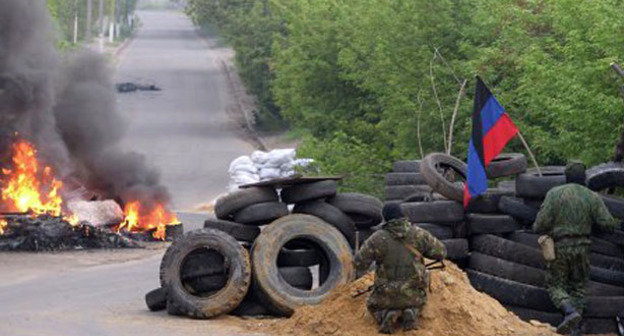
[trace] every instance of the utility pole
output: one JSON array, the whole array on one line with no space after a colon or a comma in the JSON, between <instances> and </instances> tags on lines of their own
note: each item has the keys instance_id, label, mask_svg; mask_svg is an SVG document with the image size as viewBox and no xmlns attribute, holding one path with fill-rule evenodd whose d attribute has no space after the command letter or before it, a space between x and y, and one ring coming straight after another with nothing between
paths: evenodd
<instances>
[{"instance_id":1,"label":"utility pole","mask_svg":"<svg viewBox=\"0 0 624 336\"><path fill-rule=\"evenodd\" d=\"M86 13L85 35L85 41L86 43L90 43L91 33L92 11L92 0L87 0Z\"/></svg>"},{"instance_id":2,"label":"utility pole","mask_svg":"<svg viewBox=\"0 0 624 336\"><path fill-rule=\"evenodd\" d=\"M73 44L77 44L78 36L78 5L77 1L79 0L75 0L74 3L74 18L73 37Z\"/></svg>"},{"instance_id":3,"label":"utility pole","mask_svg":"<svg viewBox=\"0 0 624 336\"><path fill-rule=\"evenodd\" d=\"M114 42L115 34L115 30L116 18L115 13L116 15L116 6L117 8L116 0L113 0L113 2L111 8L111 13L110 17L111 19L109 33L109 41L110 43Z\"/></svg>"}]
</instances>

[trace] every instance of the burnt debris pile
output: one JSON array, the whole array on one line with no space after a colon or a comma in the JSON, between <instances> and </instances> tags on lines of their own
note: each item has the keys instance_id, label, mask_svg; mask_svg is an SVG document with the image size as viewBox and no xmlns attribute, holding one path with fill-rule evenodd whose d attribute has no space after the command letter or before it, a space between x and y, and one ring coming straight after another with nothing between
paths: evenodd
<instances>
[{"instance_id":1,"label":"burnt debris pile","mask_svg":"<svg viewBox=\"0 0 624 336\"><path fill-rule=\"evenodd\" d=\"M11 214L2 216L1 225L3 233L0 237L0 251L55 251L75 249L108 248L135 248L140 246L136 241L104 227L96 227L84 222L73 225L61 216L43 215L34 216L30 214Z\"/></svg>"}]
</instances>

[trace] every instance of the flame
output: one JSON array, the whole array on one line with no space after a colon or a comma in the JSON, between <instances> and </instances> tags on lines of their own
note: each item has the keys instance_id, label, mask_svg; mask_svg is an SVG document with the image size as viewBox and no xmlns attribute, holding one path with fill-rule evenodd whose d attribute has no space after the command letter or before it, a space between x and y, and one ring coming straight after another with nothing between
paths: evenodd
<instances>
[{"instance_id":1,"label":"flame","mask_svg":"<svg viewBox=\"0 0 624 336\"><path fill-rule=\"evenodd\" d=\"M2 189L1 198L10 209L10 211L28 212L31 211L36 214L50 214L56 216L61 216L61 207L63 202L58 190L62 187L62 182L55 179L51 167L45 166L42 170L40 164L36 156L37 152L34 146L29 142L25 140L19 140L12 145L13 155L13 169L2 169L2 174L5 175L5 182Z\"/></svg>"},{"instance_id":2,"label":"flame","mask_svg":"<svg viewBox=\"0 0 624 336\"><path fill-rule=\"evenodd\" d=\"M164 240L166 236L166 226L180 224L175 214L166 210L163 204L158 204L151 210L143 208L138 201L127 202L124 208L124 220L119 227L118 230L124 229L131 232L150 230L155 230L152 235L154 238Z\"/></svg>"},{"instance_id":3,"label":"flame","mask_svg":"<svg viewBox=\"0 0 624 336\"><path fill-rule=\"evenodd\" d=\"M8 224L8 222L4 219L0 219L0 235L4 234L5 229Z\"/></svg>"}]
</instances>

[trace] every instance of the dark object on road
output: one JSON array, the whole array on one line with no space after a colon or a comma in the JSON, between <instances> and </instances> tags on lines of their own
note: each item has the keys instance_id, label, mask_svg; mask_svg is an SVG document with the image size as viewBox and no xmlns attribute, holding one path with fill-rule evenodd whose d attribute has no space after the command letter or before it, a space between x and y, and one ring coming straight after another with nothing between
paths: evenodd
<instances>
[{"instance_id":1,"label":"dark object on road","mask_svg":"<svg viewBox=\"0 0 624 336\"><path fill-rule=\"evenodd\" d=\"M75 249L104 248L131 248L140 247L136 242L118 233L102 227L94 227L85 222L73 226L63 218L49 215L13 214L0 217L7 223L4 229L4 234L0 235L0 250L17 251L53 251Z\"/></svg>"},{"instance_id":2,"label":"dark object on road","mask_svg":"<svg viewBox=\"0 0 624 336\"><path fill-rule=\"evenodd\" d=\"M128 82L124 82L122 83L118 83L116 84L116 88L118 92L123 93L138 91L159 91L162 89L157 86L152 84L144 84Z\"/></svg>"}]
</instances>

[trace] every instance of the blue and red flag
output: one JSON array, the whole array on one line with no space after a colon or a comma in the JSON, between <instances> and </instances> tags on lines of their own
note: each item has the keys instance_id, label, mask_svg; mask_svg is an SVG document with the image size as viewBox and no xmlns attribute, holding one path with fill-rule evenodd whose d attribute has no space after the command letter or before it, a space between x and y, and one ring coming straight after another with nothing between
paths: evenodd
<instances>
[{"instance_id":1,"label":"blue and red flag","mask_svg":"<svg viewBox=\"0 0 624 336\"><path fill-rule=\"evenodd\" d=\"M492 93L477 75L474 103L472 136L469 145L467 171L467 181L464 192L464 207L468 206L470 199L486 192L487 188L487 184L486 169L490 163L503 149L509 140L513 138L518 132L516 126Z\"/></svg>"}]
</instances>

